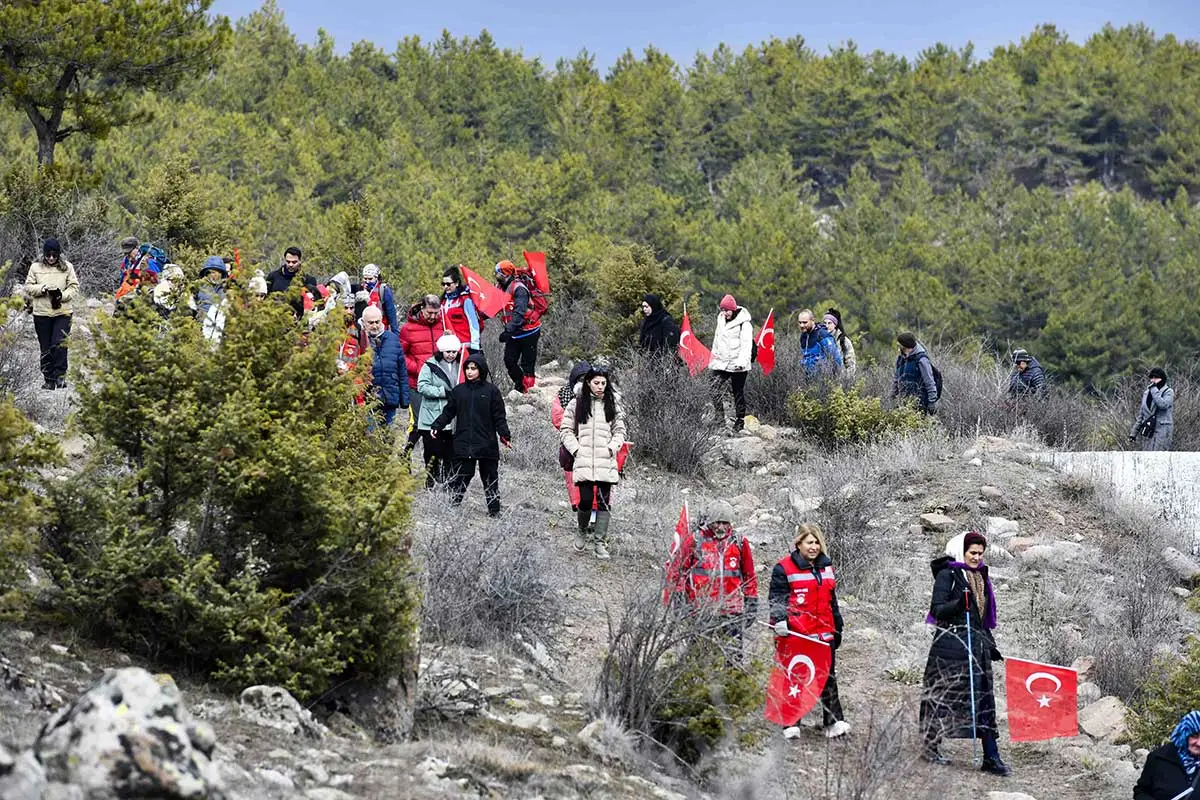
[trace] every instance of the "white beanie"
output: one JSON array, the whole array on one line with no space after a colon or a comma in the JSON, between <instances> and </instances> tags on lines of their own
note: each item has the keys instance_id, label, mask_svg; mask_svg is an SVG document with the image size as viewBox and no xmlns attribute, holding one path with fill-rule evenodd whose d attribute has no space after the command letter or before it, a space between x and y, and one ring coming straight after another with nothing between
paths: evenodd
<instances>
[{"instance_id":1,"label":"white beanie","mask_svg":"<svg viewBox=\"0 0 1200 800\"><path fill-rule=\"evenodd\" d=\"M362 274L364 280L370 280L378 278L380 274L380 268L374 264L368 264L363 267Z\"/></svg>"},{"instance_id":2,"label":"white beanie","mask_svg":"<svg viewBox=\"0 0 1200 800\"><path fill-rule=\"evenodd\" d=\"M455 334L451 333L447 333L439 337L435 344L435 346L438 352L451 351L459 351L462 346L461 342Z\"/></svg>"}]
</instances>

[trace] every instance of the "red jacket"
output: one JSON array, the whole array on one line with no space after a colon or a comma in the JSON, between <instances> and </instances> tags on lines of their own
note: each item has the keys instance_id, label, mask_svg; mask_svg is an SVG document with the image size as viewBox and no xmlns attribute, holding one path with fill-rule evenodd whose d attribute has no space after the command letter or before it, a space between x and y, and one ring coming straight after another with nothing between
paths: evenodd
<instances>
[{"instance_id":1,"label":"red jacket","mask_svg":"<svg viewBox=\"0 0 1200 800\"><path fill-rule=\"evenodd\" d=\"M773 569L769 596L771 622L776 623L786 615L790 631L829 640L843 627L836 596L837 580L831 560L823 554L818 557L815 565L797 563L798 555L790 554L779 561Z\"/></svg>"},{"instance_id":2,"label":"red jacket","mask_svg":"<svg viewBox=\"0 0 1200 800\"><path fill-rule=\"evenodd\" d=\"M752 598L757 599L758 591L752 552L749 542L739 535L732 533L723 539L716 539L708 528L702 528L697 533L685 535L668 566L667 575L668 585L673 592L681 592L691 604L704 599L720 601L722 614L743 614L746 608L745 599Z\"/></svg>"},{"instance_id":3,"label":"red jacket","mask_svg":"<svg viewBox=\"0 0 1200 800\"><path fill-rule=\"evenodd\" d=\"M406 322L402 325L398 335L404 351L408 375L408 382L411 389L416 390L419 373L425 361L436 354L436 342L445 332L440 314L433 322L426 322L421 316L421 303L410 308Z\"/></svg>"}]
</instances>

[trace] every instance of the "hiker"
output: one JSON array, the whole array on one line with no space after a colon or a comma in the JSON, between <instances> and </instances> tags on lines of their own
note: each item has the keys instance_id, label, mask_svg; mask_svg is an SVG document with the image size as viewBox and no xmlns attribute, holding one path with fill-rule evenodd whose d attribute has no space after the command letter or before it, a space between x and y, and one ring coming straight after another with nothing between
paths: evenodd
<instances>
[{"instance_id":1,"label":"hiker","mask_svg":"<svg viewBox=\"0 0 1200 800\"><path fill-rule=\"evenodd\" d=\"M65 342L71 331L73 301L79 290L79 282L72 264L61 257L61 248L57 238L49 238L44 241L42 258L31 264L24 285L24 292L30 305L40 349L40 366L44 381L43 388L49 390L65 388L68 363L68 355Z\"/></svg>"},{"instance_id":2,"label":"hiker","mask_svg":"<svg viewBox=\"0 0 1200 800\"><path fill-rule=\"evenodd\" d=\"M572 367L566 384L559 389L552 402L551 409L551 421L556 430L560 430L566 406L572 401L578 392L578 388L591 367L586 361L580 361ZM573 458L562 443L560 436L559 453L559 463L563 470L572 512L578 512L580 501L580 492L573 479Z\"/></svg>"},{"instance_id":3,"label":"hiker","mask_svg":"<svg viewBox=\"0 0 1200 800\"><path fill-rule=\"evenodd\" d=\"M399 326L393 292L390 286L383 281L380 268L374 264L368 264L363 267L361 290L367 292L368 296L367 304L378 307L383 311L385 324L388 330L399 331Z\"/></svg>"},{"instance_id":4,"label":"hiker","mask_svg":"<svg viewBox=\"0 0 1200 800\"><path fill-rule=\"evenodd\" d=\"M449 435L445 432L445 427L454 421L451 503L456 506L460 505L477 466L483 486L489 517L499 517L501 510L498 474L499 450L497 439L506 447L510 446L511 435L508 425L503 399L498 388L488 381L488 366L482 353L471 353L463 361L463 381L453 388L446 401L446 406L431 425L431 435L437 438Z\"/></svg>"},{"instance_id":5,"label":"hiker","mask_svg":"<svg viewBox=\"0 0 1200 800\"><path fill-rule=\"evenodd\" d=\"M265 297L268 293L268 287L265 276L262 270L255 270L255 274L251 277L247 283L247 288L252 298L260 298Z\"/></svg>"},{"instance_id":6,"label":"hiker","mask_svg":"<svg viewBox=\"0 0 1200 800\"><path fill-rule=\"evenodd\" d=\"M720 500L713 503L707 513L707 520L695 531L683 536L667 568L667 589L671 603L685 602L694 608L709 603L723 620L722 629L740 643L744 630L750 626L757 615L758 593L752 550L749 541L733 530L734 509L728 501Z\"/></svg>"},{"instance_id":7,"label":"hiker","mask_svg":"<svg viewBox=\"0 0 1200 800\"><path fill-rule=\"evenodd\" d=\"M124 313L126 303L141 294L148 294L152 292L167 261L165 253L161 249L148 244L138 244L136 237L126 237L121 244L124 254L121 265L122 272L121 281L114 295L117 306L115 313Z\"/></svg>"},{"instance_id":8,"label":"hiker","mask_svg":"<svg viewBox=\"0 0 1200 800\"><path fill-rule=\"evenodd\" d=\"M613 488L619 481L617 455L626 439L625 414L609 370L605 367L593 366L586 372L578 390L565 408L559 429L561 441L572 459L574 481L579 490L575 552L583 552L590 548L598 559L607 560L610 556L608 549L608 530L611 519L611 495ZM589 526L594 505L595 511L594 532Z\"/></svg>"},{"instance_id":9,"label":"hiker","mask_svg":"<svg viewBox=\"0 0 1200 800\"><path fill-rule=\"evenodd\" d=\"M349 373L356 366L359 359L371 344L366 332L365 327L355 315L353 295L341 297L343 318L346 330L337 355L337 368L339 375ZM354 405L364 405L366 400L362 377L354 377L356 387L360 389L354 396Z\"/></svg>"},{"instance_id":10,"label":"hiker","mask_svg":"<svg viewBox=\"0 0 1200 800\"><path fill-rule=\"evenodd\" d=\"M406 456L411 453L417 441L422 439L417 423L423 398L418 389L418 379L424 363L438 353L437 342L444 332L440 310L440 299L437 295L427 294L420 301L409 308L404 324L399 329L399 338L405 353L410 392L412 421L404 450Z\"/></svg>"},{"instance_id":11,"label":"hiker","mask_svg":"<svg viewBox=\"0 0 1200 800\"><path fill-rule=\"evenodd\" d=\"M745 395L745 384L751 365L754 336L750 312L739 305L731 294L727 294L721 299L713 338L709 367L714 376L713 398L718 417L728 423L723 401L726 382L730 386L733 396L735 412L732 429L735 434L743 429L746 412Z\"/></svg>"},{"instance_id":12,"label":"hiker","mask_svg":"<svg viewBox=\"0 0 1200 800\"><path fill-rule=\"evenodd\" d=\"M152 295L152 301L156 310L164 317L168 316L178 307L181 300L185 297L188 290L184 271L181 266L170 262L164 266L158 282L155 286Z\"/></svg>"},{"instance_id":13,"label":"hiker","mask_svg":"<svg viewBox=\"0 0 1200 800\"><path fill-rule=\"evenodd\" d=\"M208 340L216 344L220 341L225 326L226 298L226 288L225 283L228 277L228 269L223 259L219 256L209 256L199 272L200 282L195 291L191 305L195 310L197 320L201 323L203 336Z\"/></svg>"},{"instance_id":14,"label":"hiker","mask_svg":"<svg viewBox=\"0 0 1200 800\"><path fill-rule=\"evenodd\" d=\"M779 640L793 633L816 637L831 647L831 663L828 678L820 698L824 731L826 738L837 738L850 732L852 726L844 720L835 673L836 652L842 642L843 622L836 593L837 578L821 531L817 524L798 525L793 542L793 551L778 562L772 570L769 593L769 620ZM784 729L784 738L796 738L800 732L796 725Z\"/></svg>"},{"instance_id":15,"label":"hiker","mask_svg":"<svg viewBox=\"0 0 1200 800\"><path fill-rule=\"evenodd\" d=\"M895 366L892 397L902 399L913 398L921 411L927 414L936 414L940 394L932 363L925 349L911 332L903 332L897 336L900 351Z\"/></svg>"},{"instance_id":16,"label":"hiker","mask_svg":"<svg viewBox=\"0 0 1200 800\"><path fill-rule=\"evenodd\" d=\"M931 561L934 583L927 622L936 626L925 669L919 719L924 742L923 759L938 764L950 763L938 752L942 737L982 739L983 753L982 770L1000 776L1007 776L1011 770L1001 759L998 747L992 663L1003 658L994 640L997 613L995 595L983 558L988 542L982 534L972 531L951 538L946 546L945 553Z\"/></svg>"},{"instance_id":17,"label":"hiker","mask_svg":"<svg viewBox=\"0 0 1200 800\"><path fill-rule=\"evenodd\" d=\"M1169 385L1165 371L1159 367L1153 367L1148 374L1148 386L1143 394L1139 410L1129 437L1131 442L1135 442L1140 436L1143 440L1142 445L1143 451L1167 451L1171 449L1173 426L1173 413L1174 391Z\"/></svg>"},{"instance_id":18,"label":"hiker","mask_svg":"<svg viewBox=\"0 0 1200 800\"><path fill-rule=\"evenodd\" d=\"M1015 397L1027 397L1045 394L1046 382L1045 373L1039 362L1025 350L1018 348L1013 351L1011 357L1014 365L1009 377L1008 395Z\"/></svg>"},{"instance_id":19,"label":"hiker","mask_svg":"<svg viewBox=\"0 0 1200 800\"><path fill-rule=\"evenodd\" d=\"M381 309L370 305L363 313L362 322L374 351L372 366L372 380L373 390L382 408L384 425L389 426L393 424L397 410L401 408L407 409L410 401L405 357L397 332L386 330Z\"/></svg>"},{"instance_id":20,"label":"hiker","mask_svg":"<svg viewBox=\"0 0 1200 800\"><path fill-rule=\"evenodd\" d=\"M281 266L269 273L266 277L268 293L286 293L291 287L293 279L302 272L302 253L299 247L291 246L285 250L283 262Z\"/></svg>"},{"instance_id":21,"label":"hiker","mask_svg":"<svg viewBox=\"0 0 1200 800\"><path fill-rule=\"evenodd\" d=\"M509 295L509 305L501 315L505 327L498 339L505 344L504 364L516 390L525 393L535 385L536 378L535 373L538 344L540 338L541 318L547 307L545 296L537 289L528 266L519 267L509 260L502 260L494 267L498 284Z\"/></svg>"},{"instance_id":22,"label":"hiker","mask_svg":"<svg viewBox=\"0 0 1200 800\"><path fill-rule=\"evenodd\" d=\"M481 350L481 340L482 324L469 288L464 281L460 268L455 265L444 270L442 281L443 294L441 302L441 310L444 328L453 333L474 352Z\"/></svg>"},{"instance_id":23,"label":"hiker","mask_svg":"<svg viewBox=\"0 0 1200 800\"><path fill-rule=\"evenodd\" d=\"M1133 800L1174 800L1185 795L1189 789L1197 790L1200 786L1200 711L1193 710L1187 713L1174 728L1168 742L1154 749L1147 755L1142 772L1133 790Z\"/></svg>"},{"instance_id":24,"label":"hiker","mask_svg":"<svg viewBox=\"0 0 1200 800\"><path fill-rule=\"evenodd\" d=\"M125 284L129 273L137 268L142 259L142 254L139 249L141 244L136 236L129 236L121 240L120 244L122 256L118 286Z\"/></svg>"},{"instance_id":25,"label":"hiker","mask_svg":"<svg viewBox=\"0 0 1200 800\"><path fill-rule=\"evenodd\" d=\"M857 371L857 359L855 350L851 340L845 333L842 322L841 312L835 308L829 308L823 316L823 323L825 327L833 337L841 356L844 377L850 382L855 378Z\"/></svg>"},{"instance_id":26,"label":"hiker","mask_svg":"<svg viewBox=\"0 0 1200 800\"><path fill-rule=\"evenodd\" d=\"M639 335L639 348L643 353L653 356L665 354L674 355L678 347L680 333L680 329L668 312L665 310L663 302L657 294L648 293L643 296L641 310L643 315Z\"/></svg>"},{"instance_id":27,"label":"hiker","mask_svg":"<svg viewBox=\"0 0 1200 800\"><path fill-rule=\"evenodd\" d=\"M818 324L813 313L809 308L798 312L798 323L800 328L801 364L804 371L809 377L828 376L837 374L842 368L842 356L835 339L824 323Z\"/></svg>"},{"instance_id":28,"label":"hiker","mask_svg":"<svg viewBox=\"0 0 1200 800\"><path fill-rule=\"evenodd\" d=\"M433 423L445 409L450 392L460 383L461 367L459 360L463 343L452 333L445 333L438 338L435 344L435 352L425 360L420 368L417 383L417 394L421 397L415 427L423 443L423 458L426 470L426 488L449 485L453 454L452 443L448 437L434 437L431 432ZM452 422L449 429L452 435L454 428Z\"/></svg>"}]
</instances>

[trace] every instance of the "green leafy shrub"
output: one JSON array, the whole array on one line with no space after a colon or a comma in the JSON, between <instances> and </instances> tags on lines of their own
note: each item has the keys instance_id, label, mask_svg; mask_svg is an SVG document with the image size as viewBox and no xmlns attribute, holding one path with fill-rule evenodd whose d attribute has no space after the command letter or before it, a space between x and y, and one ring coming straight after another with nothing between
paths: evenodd
<instances>
[{"instance_id":1,"label":"green leafy shrub","mask_svg":"<svg viewBox=\"0 0 1200 800\"><path fill-rule=\"evenodd\" d=\"M46 536L59 613L85 633L166 662L196 668L223 684L276 683L304 697L318 695L343 678L386 678L408 669L416 646L417 606L406 529L412 486L406 471L393 459L390 433L370 430L368 415L352 402L361 370L339 377L335 354L343 332L334 319L306 334L285 304L238 297L230 305L224 339L217 348L204 341L194 320L180 313L164 321L146 304L135 303L126 315L103 322L80 394L79 424L101 446L86 470L51 491L60 516Z\"/></svg>"},{"instance_id":2,"label":"green leafy shrub","mask_svg":"<svg viewBox=\"0 0 1200 800\"><path fill-rule=\"evenodd\" d=\"M1193 637L1189 641L1184 659L1158 663L1148 673L1144 673L1144 681L1139 697L1132 706L1127 720L1130 736L1136 746L1153 748L1165 741L1182 716L1191 709L1200 708L1200 639Z\"/></svg>"},{"instance_id":3,"label":"green leafy shrub","mask_svg":"<svg viewBox=\"0 0 1200 800\"><path fill-rule=\"evenodd\" d=\"M827 445L833 446L871 441L884 436L916 430L928 424L928 419L914 408L905 405L894 409L884 409L879 397L863 396L860 384L849 388L833 383L822 383L794 392L787 401L787 409L790 422L807 435Z\"/></svg>"}]
</instances>

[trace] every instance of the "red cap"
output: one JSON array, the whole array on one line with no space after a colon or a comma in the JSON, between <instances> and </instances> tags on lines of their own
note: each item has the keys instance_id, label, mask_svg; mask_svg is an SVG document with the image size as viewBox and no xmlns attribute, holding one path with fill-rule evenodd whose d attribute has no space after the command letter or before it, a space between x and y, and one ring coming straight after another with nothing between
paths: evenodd
<instances>
[{"instance_id":1,"label":"red cap","mask_svg":"<svg viewBox=\"0 0 1200 800\"><path fill-rule=\"evenodd\" d=\"M721 300L719 304L719 308L724 311L733 310L737 310L737 303L734 297L730 294L726 294Z\"/></svg>"}]
</instances>

